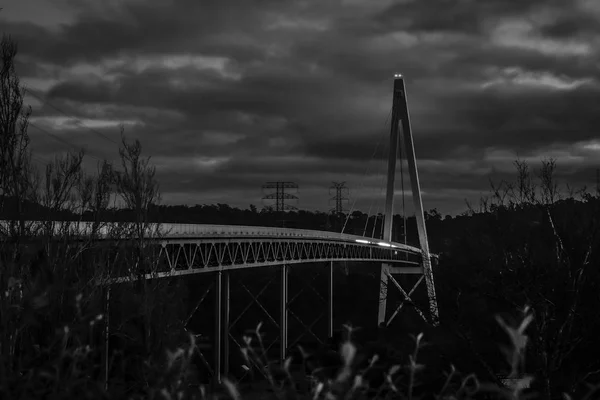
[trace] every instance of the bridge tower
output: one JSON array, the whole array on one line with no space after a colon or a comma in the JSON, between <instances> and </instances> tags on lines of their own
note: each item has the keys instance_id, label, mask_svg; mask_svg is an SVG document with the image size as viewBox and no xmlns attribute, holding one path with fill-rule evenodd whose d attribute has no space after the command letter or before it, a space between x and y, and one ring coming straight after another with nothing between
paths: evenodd
<instances>
[{"instance_id":1,"label":"bridge tower","mask_svg":"<svg viewBox=\"0 0 600 400\"><path fill-rule=\"evenodd\" d=\"M422 275L412 289L407 293L396 280L393 275L402 273L403 269L387 264L381 264L380 299L378 317L378 322L387 326L404 304L403 301L389 319L387 315L387 305L388 283L392 283L401 293L406 301L411 301L410 296L416 288L424 279L426 284L429 306L429 322L435 326L439 323L439 317L432 269L431 256L429 249L419 180L418 175L415 152L407 102L405 84L402 75L396 74L394 78L392 113L388 163L386 198L383 240L387 242L392 242L392 233L395 173L400 143L404 145L409 172L420 246L422 253ZM422 317L427 320L424 314L419 311Z\"/></svg>"}]
</instances>

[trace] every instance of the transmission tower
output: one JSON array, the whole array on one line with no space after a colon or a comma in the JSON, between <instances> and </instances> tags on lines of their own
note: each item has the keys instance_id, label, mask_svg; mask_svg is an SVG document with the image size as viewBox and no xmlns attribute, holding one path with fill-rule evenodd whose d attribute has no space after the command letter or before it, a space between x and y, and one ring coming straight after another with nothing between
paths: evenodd
<instances>
[{"instance_id":1,"label":"transmission tower","mask_svg":"<svg viewBox=\"0 0 600 400\"><path fill-rule=\"evenodd\" d=\"M268 182L262 186L263 190L268 189L276 189L275 193L271 193L263 197L263 200L268 199L275 199L276 203L276 211L278 212L288 210L293 210L297 209L296 207L286 204L284 200L296 200L299 198L292 194L287 193L285 189L298 189L298 185L294 182L285 182L280 181L276 182Z\"/></svg>"},{"instance_id":2,"label":"transmission tower","mask_svg":"<svg viewBox=\"0 0 600 400\"><path fill-rule=\"evenodd\" d=\"M340 214L345 211L344 202L348 201L348 197L349 189L345 186L346 182L332 182L332 186L330 187L329 194L331 195L334 190L336 195L330 199L330 205L333 200L335 203L335 207L330 210L336 214Z\"/></svg>"}]
</instances>

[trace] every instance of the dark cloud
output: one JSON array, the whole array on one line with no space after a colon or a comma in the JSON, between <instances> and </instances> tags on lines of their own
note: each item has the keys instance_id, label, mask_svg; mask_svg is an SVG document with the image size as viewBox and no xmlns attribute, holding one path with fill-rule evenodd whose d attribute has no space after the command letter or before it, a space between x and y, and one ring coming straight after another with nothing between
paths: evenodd
<instances>
[{"instance_id":1,"label":"dark cloud","mask_svg":"<svg viewBox=\"0 0 600 400\"><path fill-rule=\"evenodd\" d=\"M265 50L259 38L247 35L265 22L265 17L277 9L279 2L263 1L241 3L229 0L204 0L200 1L179 0L164 2L148 2L124 1L117 7L87 3L88 7L84 8L79 4L80 11L77 19L73 24L63 25L56 33L28 23L9 24L9 27L23 44L25 51L37 55L45 60L57 63L70 64L80 61L98 62L107 57L117 57L133 53L142 54L193 52L201 51L206 54L235 56L240 61L251 61Z\"/></svg>"},{"instance_id":2,"label":"dark cloud","mask_svg":"<svg viewBox=\"0 0 600 400\"><path fill-rule=\"evenodd\" d=\"M492 138L495 145L511 147L522 145L528 148L535 148L545 144L560 142L570 143L575 141L586 140L596 137L593 127L600 123L600 116L594 112L594 104L600 95L600 86L582 86L576 90L564 91L534 88L511 90L506 90L501 83L497 88L473 92L450 94L439 98L439 105L445 110L464 122L466 134L462 138L471 144L482 146Z\"/></svg>"},{"instance_id":3,"label":"dark cloud","mask_svg":"<svg viewBox=\"0 0 600 400\"><path fill-rule=\"evenodd\" d=\"M540 27L540 32L543 36L555 38L568 39L588 35L598 35L600 32L600 28L597 16L591 15L583 10L572 10L557 12L556 17L553 21L547 22Z\"/></svg>"},{"instance_id":4,"label":"dark cloud","mask_svg":"<svg viewBox=\"0 0 600 400\"><path fill-rule=\"evenodd\" d=\"M375 20L382 25L381 29L385 31L394 30L404 30L416 32L461 32L469 34L482 34L487 28L489 22L502 18L523 16L544 8L554 7L562 10L571 8L573 6L561 0L529 0L517 1L495 0L486 1L468 0L432 0L425 3L413 0L395 2L376 16Z\"/></svg>"},{"instance_id":5,"label":"dark cloud","mask_svg":"<svg viewBox=\"0 0 600 400\"><path fill-rule=\"evenodd\" d=\"M47 97L51 100L55 98L75 99L82 103L90 102L97 103L105 103L110 104L114 98L114 91L108 83L100 81L71 80L69 81L63 82L55 86L47 93Z\"/></svg>"},{"instance_id":6,"label":"dark cloud","mask_svg":"<svg viewBox=\"0 0 600 400\"><path fill-rule=\"evenodd\" d=\"M597 104L600 93L598 38L599 15L592 1L504 0L353 2L334 0L303 2L210 0L124 1L114 6L92 1L59 0L64 19L45 2L30 20L1 13L3 27L19 41L20 61L18 67L24 81L48 101L34 107L34 124L46 130L31 129L35 157L46 159L69 148L64 142L86 148L92 157L117 160L118 123L124 121L127 136L140 139L157 166L165 202L220 202L240 206L260 202L262 182L277 180L295 180L302 186L302 207L327 209L329 182L345 180L366 208L380 193L385 163L393 73L402 72L405 78L425 205L446 212L464 211L464 197L475 199L487 190L489 176L507 178L512 172L511 161L517 156L534 160L549 152L565 165L563 178L583 185L597 163L596 146L581 147L596 140ZM54 107L85 122L76 126ZM42 13L52 13L54 24L42 24Z\"/></svg>"}]
</instances>

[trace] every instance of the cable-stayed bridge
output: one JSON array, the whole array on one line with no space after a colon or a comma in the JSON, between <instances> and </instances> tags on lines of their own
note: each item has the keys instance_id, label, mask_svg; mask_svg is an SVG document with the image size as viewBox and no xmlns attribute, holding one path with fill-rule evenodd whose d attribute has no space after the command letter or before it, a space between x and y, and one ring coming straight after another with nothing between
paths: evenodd
<instances>
[{"instance_id":1,"label":"cable-stayed bridge","mask_svg":"<svg viewBox=\"0 0 600 400\"><path fill-rule=\"evenodd\" d=\"M241 283L252 297L252 302L258 305L279 330L279 337L270 344L278 343L282 360L289 353L291 346L299 340L289 341L288 317L293 314L290 307L289 284L290 267L299 268L307 264L318 264L328 277L327 306L319 311L327 317L327 336L333 335L334 298L333 293L334 263L367 262L380 270L380 297L371 301L378 301L378 325L389 325L407 303L413 303L414 292L425 284L427 304L416 305L415 309L427 322L438 324L438 311L432 269L432 256L429 250L415 153L403 77L396 75L394 82L393 99L387 175L387 186L383 238L379 239L333 232L265 227L186 224L160 224L149 228L154 233L146 237L145 242L155 250L156 260L152 270L136 277L124 275L111 277L106 283L108 301L111 288L134 279L164 279L202 274L214 282L201 296L202 302L210 291L214 291L214 330L211 363L201 356L212 375L219 382L223 374L229 374L230 345L240 346L240 339L231 334L231 326L239 320L231 314L230 291L230 278L236 271L261 267L275 268L279 275L279 318L275 318L260 302L258 294L253 294ZM419 248L392 241L392 223L396 164L401 146L406 155L419 237ZM95 225L87 222L27 221L29 227L45 227L52 232L66 234L73 237L94 235L96 241L111 240L111 231L121 223ZM387 307L388 291L389 286L398 291L403 301L390 313ZM407 274L419 277L408 292L397 280L397 276ZM322 341L311 329L314 324L300 322L304 330L301 335L309 334Z\"/></svg>"}]
</instances>

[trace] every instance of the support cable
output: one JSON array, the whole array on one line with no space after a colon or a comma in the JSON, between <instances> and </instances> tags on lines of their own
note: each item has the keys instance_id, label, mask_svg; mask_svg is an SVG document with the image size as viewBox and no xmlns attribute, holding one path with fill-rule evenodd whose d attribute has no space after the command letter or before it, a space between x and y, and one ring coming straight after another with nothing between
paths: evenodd
<instances>
[{"instance_id":1,"label":"support cable","mask_svg":"<svg viewBox=\"0 0 600 400\"><path fill-rule=\"evenodd\" d=\"M360 191L364 186L364 182L369 171L371 165L371 161L373 160L382 141L383 137L385 133L385 128L382 132L376 145L373 153L369 161L364 175L360 186L358 190ZM356 203L358 199L357 195L345 219L341 232L343 234L348 222L351 215L354 210ZM384 124L384 128L388 125L387 124L392 112L391 107L388 115Z\"/></svg>"},{"instance_id":2,"label":"support cable","mask_svg":"<svg viewBox=\"0 0 600 400\"><path fill-rule=\"evenodd\" d=\"M382 223L381 226L380 236L383 241L384 234L384 231L385 223L384 223ZM393 214L392 216L392 222L393 220ZM385 220L384 218L384 222L385 222ZM385 215L384 217L385 218ZM392 225L393 227L393 224Z\"/></svg>"},{"instance_id":3,"label":"support cable","mask_svg":"<svg viewBox=\"0 0 600 400\"><path fill-rule=\"evenodd\" d=\"M403 158L404 150L404 146L401 146L400 151L400 166L401 182L402 204L403 229L404 244L408 243L407 242L407 229L406 222L407 222L405 206L405 200L404 177L403 166L404 156Z\"/></svg>"},{"instance_id":4,"label":"support cable","mask_svg":"<svg viewBox=\"0 0 600 400\"><path fill-rule=\"evenodd\" d=\"M378 198L383 199L384 216L383 216L381 224L380 238L383 240L384 235L385 223L385 207L386 209L385 200L386 195L385 191L387 187L385 180L386 176L385 172L381 174L380 191ZM391 150L389 147L387 150L387 155L386 159L389 158L389 153ZM384 172L386 169L386 162L384 159L383 166ZM373 238L374 238L376 226L374 224L373 231ZM393 214L392 217L393 220Z\"/></svg>"},{"instance_id":5,"label":"support cable","mask_svg":"<svg viewBox=\"0 0 600 400\"><path fill-rule=\"evenodd\" d=\"M377 206L375 215L376 217L373 227L377 220L377 216L379 208L379 203L378 199L380 197L376 195L373 199L372 197L369 207L363 233L363 236L366 236L366 231L367 233L369 219L371 215L371 211L374 204ZM379 196L383 192L384 179L385 175L384 170L385 172L385 164L382 173L381 171L380 191ZM385 149L388 146L384 144L382 151L382 156L385 155Z\"/></svg>"},{"instance_id":6,"label":"support cable","mask_svg":"<svg viewBox=\"0 0 600 400\"><path fill-rule=\"evenodd\" d=\"M374 238L376 226L376 224L379 218L379 203L376 210L376 214L374 216L374 221L371 233L371 238Z\"/></svg>"},{"instance_id":7,"label":"support cable","mask_svg":"<svg viewBox=\"0 0 600 400\"><path fill-rule=\"evenodd\" d=\"M381 199L385 197L385 173L382 172L381 175L380 188L379 195L377 198L381 200ZM382 206L385 210L385 202L382 204L378 202L376 218L375 221L377 222L379 219L379 207ZM383 219L381 225L381 238L383 238L383 232L385 219ZM376 223L374 223L371 238L375 238ZM385 172L385 161L382 166Z\"/></svg>"},{"instance_id":8,"label":"support cable","mask_svg":"<svg viewBox=\"0 0 600 400\"><path fill-rule=\"evenodd\" d=\"M385 201L386 179L386 174L382 172L381 176L380 189L379 198L382 199L382 206L385 210ZM381 226L380 238L383 240L383 233L385 225L385 215L384 215L382 219ZM385 160L382 166L385 172L386 169ZM388 149L389 153L390 149Z\"/></svg>"},{"instance_id":9,"label":"support cable","mask_svg":"<svg viewBox=\"0 0 600 400\"><path fill-rule=\"evenodd\" d=\"M382 165L384 171L380 174L381 178L379 186L380 187L379 194L375 198L376 207L373 224L370 237L375 238L376 225L379 220L379 211L380 207L386 208L384 204L380 203L383 193L384 195L385 181L385 162ZM383 227L383 220L382 225Z\"/></svg>"},{"instance_id":10,"label":"support cable","mask_svg":"<svg viewBox=\"0 0 600 400\"><path fill-rule=\"evenodd\" d=\"M365 223L362 236L366 236L367 228L368 228L369 218L373 204L375 201L373 198L369 206L369 208L367 213L367 217Z\"/></svg>"}]
</instances>

